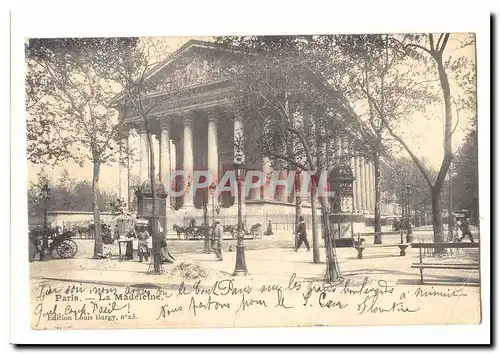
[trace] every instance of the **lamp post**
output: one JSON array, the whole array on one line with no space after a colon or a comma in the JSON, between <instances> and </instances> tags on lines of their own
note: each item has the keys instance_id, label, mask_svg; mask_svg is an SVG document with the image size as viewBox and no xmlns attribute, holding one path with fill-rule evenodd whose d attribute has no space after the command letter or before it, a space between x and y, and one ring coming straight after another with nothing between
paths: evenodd
<instances>
[{"instance_id":1,"label":"lamp post","mask_svg":"<svg viewBox=\"0 0 500 354\"><path fill-rule=\"evenodd\" d=\"M213 182L212 182L209 187L209 191L211 196L212 206L212 223L214 223L215 219L215 200L216 184Z\"/></svg>"},{"instance_id":2,"label":"lamp post","mask_svg":"<svg viewBox=\"0 0 500 354\"><path fill-rule=\"evenodd\" d=\"M47 217L48 206L48 202L50 198L50 188L45 183L41 190L41 195L43 199L44 213L44 217L43 226L44 230L43 234L42 247L40 254L40 260L43 261L49 259L50 255L48 243L48 237L49 237Z\"/></svg>"},{"instance_id":3,"label":"lamp post","mask_svg":"<svg viewBox=\"0 0 500 354\"><path fill-rule=\"evenodd\" d=\"M403 223L404 223L406 219L405 218L405 210L406 206L405 197L405 190L406 189L402 188L401 193L401 227L400 227L402 230Z\"/></svg>"},{"instance_id":4,"label":"lamp post","mask_svg":"<svg viewBox=\"0 0 500 354\"><path fill-rule=\"evenodd\" d=\"M411 186L409 183L406 187L407 201L407 209L406 213L407 223L407 243L411 243L412 241L412 235L411 216Z\"/></svg>"},{"instance_id":5,"label":"lamp post","mask_svg":"<svg viewBox=\"0 0 500 354\"><path fill-rule=\"evenodd\" d=\"M235 268L232 276L244 275L248 275L244 250L244 238L242 216L242 190L241 186L242 182L241 179L244 166L243 165L243 161L237 157L234 166L236 170L237 185L238 217L237 234L236 257Z\"/></svg>"}]
</instances>

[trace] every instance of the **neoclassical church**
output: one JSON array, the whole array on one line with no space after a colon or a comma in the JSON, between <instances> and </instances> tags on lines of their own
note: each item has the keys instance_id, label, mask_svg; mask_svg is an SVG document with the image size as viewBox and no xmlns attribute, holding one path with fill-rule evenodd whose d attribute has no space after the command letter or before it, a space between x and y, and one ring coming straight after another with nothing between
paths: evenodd
<instances>
[{"instance_id":1,"label":"neoclassical church","mask_svg":"<svg viewBox=\"0 0 500 354\"><path fill-rule=\"evenodd\" d=\"M256 127L234 107L235 91L230 77L224 77L221 67L243 55L235 49L209 42L190 40L149 74L149 78L163 82L170 95L160 91L150 96L155 100L166 100L152 114L150 126L155 137L157 156L155 173L163 185L168 185L172 172L178 170L188 170L190 177L195 170L209 170L216 180L226 172L234 169L235 155L235 137L240 135L244 137ZM269 220L286 228L294 224L295 208L295 199L282 193L271 193L264 188L252 190L244 199L244 215L247 226L258 222L266 226ZM119 105L119 118L125 122L132 136L139 140L138 163L128 168L120 167L120 197L131 203L134 193L134 186L131 180L131 170L135 170L140 181L147 180L149 172L149 157L147 137L140 119L129 106L121 101ZM375 201L373 164L360 157L352 157L349 166L354 177L351 199L343 208L345 212L366 216L374 213ZM193 217L200 222L203 214L203 203L212 204L210 193L200 191L194 195L189 192L182 197L168 198L166 216L169 225L186 223L189 217ZM271 172L273 167L268 159L262 158L251 139L245 139L239 152L244 155L245 169ZM223 192L216 201L218 216L224 224L236 224L237 206L235 198ZM302 211L307 218L311 213L309 200L303 200ZM396 211L387 205L382 205L382 214L392 214ZM339 145L338 152L349 148L342 142L335 142ZM122 141L123 146L129 147L129 137ZM287 179L285 172L279 178ZM214 209L208 206L209 213Z\"/></svg>"}]
</instances>

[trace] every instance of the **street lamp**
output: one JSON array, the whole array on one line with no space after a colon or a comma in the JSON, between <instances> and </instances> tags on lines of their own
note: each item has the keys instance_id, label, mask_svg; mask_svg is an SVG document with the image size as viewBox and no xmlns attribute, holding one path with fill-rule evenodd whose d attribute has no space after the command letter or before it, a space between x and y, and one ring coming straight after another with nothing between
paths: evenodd
<instances>
[{"instance_id":1,"label":"street lamp","mask_svg":"<svg viewBox=\"0 0 500 354\"><path fill-rule=\"evenodd\" d=\"M213 182L212 182L209 187L209 191L212 199L212 223L214 223L215 219L215 200L216 184Z\"/></svg>"},{"instance_id":2,"label":"street lamp","mask_svg":"<svg viewBox=\"0 0 500 354\"><path fill-rule=\"evenodd\" d=\"M405 210L406 206L405 197L405 188L402 188L401 193L401 222L400 229L404 228L403 227L403 222L404 224L406 219L405 216Z\"/></svg>"},{"instance_id":3,"label":"street lamp","mask_svg":"<svg viewBox=\"0 0 500 354\"><path fill-rule=\"evenodd\" d=\"M407 223L407 243L411 243L412 241L412 235L411 216L411 186L409 183L406 187L407 201L407 209L406 213Z\"/></svg>"},{"instance_id":4,"label":"street lamp","mask_svg":"<svg viewBox=\"0 0 500 354\"><path fill-rule=\"evenodd\" d=\"M244 250L244 238L242 216L242 175L244 167L243 162L243 158L237 158L240 156L236 156L234 166L236 171L238 198L238 217L237 234L236 257L235 268L232 276L244 275L248 275Z\"/></svg>"},{"instance_id":5,"label":"street lamp","mask_svg":"<svg viewBox=\"0 0 500 354\"><path fill-rule=\"evenodd\" d=\"M44 212L44 217L43 228L44 228L42 244L42 249L40 253L40 259L41 261L49 259L50 255L48 243L49 232L48 231L47 215L48 207L48 202L50 198L50 188L45 183L41 190L41 196L43 200Z\"/></svg>"},{"instance_id":6,"label":"street lamp","mask_svg":"<svg viewBox=\"0 0 500 354\"><path fill-rule=\"evenodd\" d=\"M212 208L212 226L214 225L215 219L215 205L214 200L216 188L216 185L213 181L208 188L208 190L211 196ZM206 232L204 236L204 246L203 253L207 254L211 254L210 247L210 238L209 234L210 230L210 226L204 231ZM207 224L208 226L208 194L207 196L207 200L203 202L204 220Z\"/></svg>"}]
</instances>

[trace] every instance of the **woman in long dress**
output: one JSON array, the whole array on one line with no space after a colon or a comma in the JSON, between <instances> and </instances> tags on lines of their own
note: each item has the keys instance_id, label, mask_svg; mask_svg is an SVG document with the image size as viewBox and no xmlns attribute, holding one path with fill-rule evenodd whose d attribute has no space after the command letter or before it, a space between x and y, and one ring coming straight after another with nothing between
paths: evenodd
<instances>
[{"instance_id":1,"label":"woman in long dress","mask_svg":"<svg viewBox=\"0 0 500 354\"><path fill-rule=\"evenodd\" d=\"M146 226L141 225L137 234L138 244L138 251L139 261L142 262L144 258L147 262L149 258L148 238L149 239L150 237L148 230L147 232Z\"/></svg>"},{"instance_id":2,"label":"woman in long dress","mask_svg":"<svg viewBox=\"0 0 500 354\"><path fill-rule=\"evenodd\" d=\"M134 258L134 242L137 242L136 237L135 230L131 230L127 235L126 238L129 242L126 243L126 250L125 255L126 259L131 260L135 259Z\"/></svg>"}]
</instances>

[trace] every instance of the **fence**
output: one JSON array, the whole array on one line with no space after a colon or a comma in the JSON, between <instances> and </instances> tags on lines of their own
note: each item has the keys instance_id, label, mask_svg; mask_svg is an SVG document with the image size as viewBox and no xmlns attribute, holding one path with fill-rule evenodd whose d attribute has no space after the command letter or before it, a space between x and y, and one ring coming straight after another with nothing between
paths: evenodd
<instances>
[{"instance_id":1,"label":"fence","mask_svg":"<svg viewBox=\"0 0 500 354\"><path fill-rule=\"evenodd\" d=\"M265 231L266 231L270 220L273 232L286 232L295 233L295 215L291 214L265 213L263 214L245 214L244 219L248 228L255 224L260 223ZM221 225L237 225L238 220L236 215L221 215L216 217L221 221ZM183 226L188 227L191 219L195 220L196 225L201 225L203 222L203 216L183 217ZM304 219L308 230L311 230L312 226L312 215L304 215ZM318 225L318 229L321 230L321 214L319 211L316 220L316 225ZM208 219L211 223L211 218L209 215Z\"/></svg>"},{"instance_id":2,"label":"fence","mask_svg":"<svg viewBox=\"0 0 500 354\"><path fill-rule=\"evenodd\" d=\"M434 243L434 236L432 232L428 234L422 234L414 235L413 243ZM446 248L439 254L443 256L454 257L463 255L466 253L466 249L462 249L458 248L452 249ZM435 257L435 249L431 248L426 248L421 250L424 257L430 258L431 257ZM454 230L453 241L458 240L459 236L458 230ZM443 229L444 233L446 231L445 240L451 241L448 238L447 231Z\"/></svg>"}]
</instances>

